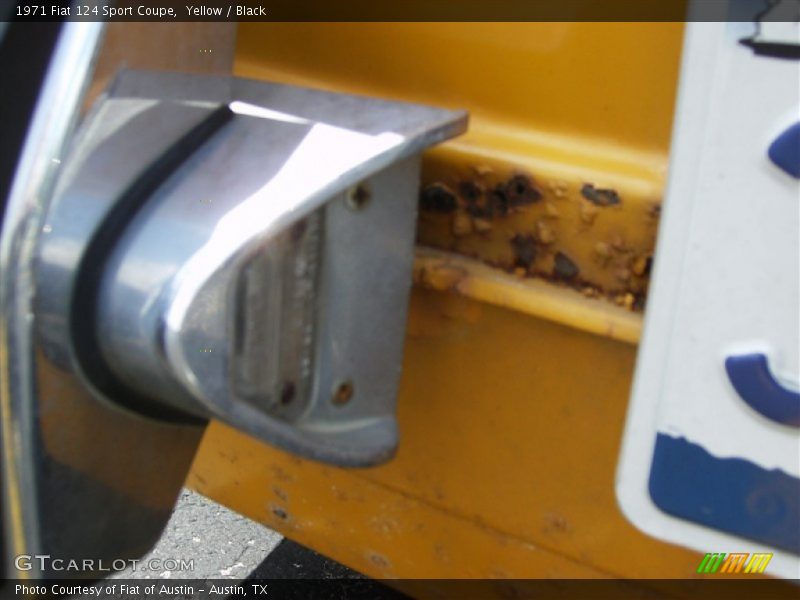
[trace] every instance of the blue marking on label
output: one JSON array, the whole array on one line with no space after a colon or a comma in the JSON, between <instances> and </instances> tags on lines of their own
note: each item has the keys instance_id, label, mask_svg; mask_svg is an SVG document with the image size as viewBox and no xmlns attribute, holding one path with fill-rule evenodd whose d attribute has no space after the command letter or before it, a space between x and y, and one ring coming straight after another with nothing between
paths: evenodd
<instances>
[{"instance_id":1,"label":"blue marking on label","mask_svg":"<svg viewBox=\"0 0 800 600\"><path fill-rule=\"evenodd\" d=\"M686 440L658 433L649 482L649 492L653 501L661 510L672 515L800 555L800 479L779 470L768 470L742 458L716 458L699 445Z\"/></svg>"},{"instance_id":2,"label":"blue marking on label","mask_svg":"<svg viewBox=\"0 0 800 600\"><path fill-rule=\"evenodd\" d=\"M737 393L748 405L762 415L778 423L800 428L800 392L789 390L778 382L772 374L769 368L767 357L759 353L727 357L725 366L729 379Z\"/></svg>"},{"instance_id":3,"label":"blue marking on label","mask_svg":"<svg viewBox=\"0 0 800 600\"><path fill-rule=\"evenodd\" d=\"M788 174L796 178L800 179L800 121L791 126L782 133L773 141L768 150L768 156L773 163Z\"/></svg>"}]
</instances>

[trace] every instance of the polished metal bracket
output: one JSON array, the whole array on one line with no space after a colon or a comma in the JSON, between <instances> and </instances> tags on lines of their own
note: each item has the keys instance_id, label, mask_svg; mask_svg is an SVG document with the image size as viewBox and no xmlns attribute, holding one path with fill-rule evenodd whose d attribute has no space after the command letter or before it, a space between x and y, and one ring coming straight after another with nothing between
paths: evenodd
<instances>
[{"instance_id":1,"label":"polished metal bracket","mask_svg":"<svg viewBox=\"0 0 800 600\"><path fill-rule=\"evenodd\" d=\"M130 71L120 76L83 125L65 166L44 226L37 271L37 321L46 354L75 372L98 399L153 418L216 418L265 441L304 456L340 465L361 466L387 461L397 445L395 410L412 265L420 154L423 149L464 130L464 113L233 78Z\"/></svg>"},{"instance_id":2,"label":"polished metal bracket","mask_svg":"<svg viewBox=\"0 0 800 600\"><path fill-rule=\"evenodd\" d=\"M3 453L3 550L6 572L28 577L62 577L69 574L36 564L22 573L17 557L46 555L55 561L89 556L109 564L143 554L158 537L171 512L206 423L213 418L292 453L341 466L370 466L391 459L398 442L395 413L412 265L421 151L466 129L465 113L234 78L133 71L122 73L85 118L74 137L70 133L99 31L67 27L41 95L5 215L0 256L0 399ZM69 60L80 66L78 79L60 76Z\"/></svg>"}]
</instances>

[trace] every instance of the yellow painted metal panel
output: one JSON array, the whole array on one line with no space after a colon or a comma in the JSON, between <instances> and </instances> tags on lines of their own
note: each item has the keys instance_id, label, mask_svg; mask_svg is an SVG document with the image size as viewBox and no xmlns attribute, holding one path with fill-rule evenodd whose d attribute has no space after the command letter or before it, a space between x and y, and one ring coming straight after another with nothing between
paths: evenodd
<instances>
[{"instance_id":1,"label":"yellow painted metal panel","mask_svg":"<svg viewBox=\"0 0 800 600\"><path fill-rule=\"evenodd\" d=\"M669 143L682 23L242 23L239 29L235 70L239 74L292 82L303 82L334 89L470 109L474 126L483 129L483 123L505 124L516 130L532 130L602 139L610 145L663 154Z\"/></svg>"},{"instance_id":2,"label":"yellow painted metal panel","mask_svg":"<svg viewBox=\"0 0 800 600\"><path fill-rule=\"evenodd\" d=\"M614 475L635 355L641 316L544 281L530 280L439 251L420 250L416 267L417 287L412 295L399 408L401 440L398 456L386 466L365 470L342 470L298 459L215 423L208 430L188 483L219 501L369 575L377 577L692 577L700 555L647 538L624 520L614 499ZM442 180L453 186L470 171L488 165L497 178L525 172L549 192L534 208L516 211L495 236L466 247L452 235L450 218L422 217L419 236L423 242L492 262L492 252L506 252L494 262L508 262L508 239L514 232L537 231L538 214L558 199L563 218L557 247L572 252L585 266L587 282L611 292L617 271L589 265L598 242L619 235L631 262L652 251L664 178L683 25L674 23L408 24L261 23L240 25L235 74L468 109L473 117L469 134L426 156L423 178L426 185ZM580 189L585 182L616 189L626 204L605 209L595 227L582 227ZM568 186L561 198L559 180Z\"/></svg>"},{"instance_id":3,"label":"yellow painted metal panel","mask_svg":"<svg viewBox=\"0 0 800 600\"><path fill-rule=\"evenodd\" d=\"M631 345L449 293L415 290L412 301L399 404L401 440L398 457L383 467L365 470L338 469L295 458L217 424L208 431L188 482L199 491L365 573L379 577L579 577L603 574L633 577L688 577L694 572L700 555L655 541L634 529L620 514L614 496L614 473L635 353Z\"/></svg>"}]
</instances>

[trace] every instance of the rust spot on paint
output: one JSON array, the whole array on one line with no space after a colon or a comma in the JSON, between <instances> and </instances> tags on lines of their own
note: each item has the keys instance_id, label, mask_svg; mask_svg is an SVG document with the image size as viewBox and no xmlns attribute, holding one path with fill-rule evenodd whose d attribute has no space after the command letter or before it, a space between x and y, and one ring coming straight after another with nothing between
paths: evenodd
<instances>
[{"instance_id":1,"label":"rust spot on paint","mask_svg":"<svg viewBox=\"0 0 800 600\"><path fill-rule=\"evenodd\" d=\"M527 270L532 266L536 258L537 253L536 242L534 236L529 234L516 234L510 241L515 257L514 262L514 266L523 268Z\"/></svg>"},{"instance_id":2,"label":"rust spot on paint","mask_svg":"<svg viewBox=\"0 0 800 600\"><path fill-rule=\"evenodd\" d=\"M624 205L620 192L614 186L600 187L586 180L568 181L540 175L541 179L522 167L496 168L479 165L465 165L429 180L420 193L420 208L427 213L421 223L420 243L473 258L524 279L534 277L569 287L589 298L603 298L630 310L640 310L644 304L652 262L652 247L646 235L652 235L652 224L657 221L661 204L657 198L648 198L642 206L633 201L623 207L628 211L637 211L647 221L640 224L647 233L643 239L638 230L629 229L629 214L604 209ZM433 270L427 266L414 272L415 284L439 290L458 288L464 274L447 268Z\"/></svg>"},{"instance_id":3,"label":"rust spot on paint","mask_svg":"<svg viewBox=\"0 0 800 600\"><path fill-rule=\"evenodd\" d=\"M579 269L575 262L562 252L557 252L555 256L554 265L554 275L558 278L564 280L571 280L577 277L579 273Z\"/></svg>"},{"instance_id":4,"label":"rust spot on paint","mask_svg":"<svg viewBox=\"0 0 800 600\"><path fill-rule=\"evenodd\" d=\"M617 205L621 203L621 199L619 195L615 190L608 188L597 188L591 184L587 183L582 186L581 191L582 196L594 204L603 207Z\"/></svg>"},{"instance_id":5,"label":"rust spot on paint","mask_svg":"<svg viewBox=\"0 0 800 600\"><path fill-rule=\"evenodd\" d=\"M456 210L457 206L457 202L455 194L446 185L437 182L429 185L423 188L420 195L420 207L424 210L441 213L450 213Z\"/></svg>"},{"instance_id":6,"label":"rust spot on paint","mask_svg":"<svg viewBox=\"0 0 800 600\"><path fill-rule=\"evenodd\" d=\"M487 193L487 200L486 207L489 212L489 216L507 216L509 211L509 206L510 206L505 187L503 184L498 184Z\"/></svg>"},{"instance_id":7,"label":"rust spot on paint","mask_svg":"<svg viewBox=\"0 0 800 600\"><path fill-rule=\"evenodd\" d=\"M532 180L526 175L518 174L511 177L507 182L504 189L507 200L510 207L522 206L537 202L542 199L542 194L534 185Z\"/></svg>"},{"instance_id":8,"label":"rust spot on paint","mask_svg":"<svg viewBox=\"0 0 800 600\"><path fill-rule=\"evenodd\" d=\"M460 197L464 200L467 205L476 205L483 196L484 192L483 187L477 183L471 180L462 180L458 186L458 192Z\"/></svg>"},{"instance_id":9,"label":"rust spot on paint","mask_svg":"<svg viewBox=\"0 0 800 600\"><path fill-rule=\"evenodd\" d=\"M288 520L289 516L288 512L282 507L277 505L270 505L270 510L274 516L283 521Z\"/></svg>"},{"instance_id":10,"label":"rust spot on paint","mask_svg":"<svg viewBox=\"0 0 800 600\"><path fill-rule=\"evenodd\" d=\"M475 219L490 220L493 216L493 209L489 205L489 201L487 198L484 203L468 204L466 210L469 215Z\"/></svg>"}]
</instances>

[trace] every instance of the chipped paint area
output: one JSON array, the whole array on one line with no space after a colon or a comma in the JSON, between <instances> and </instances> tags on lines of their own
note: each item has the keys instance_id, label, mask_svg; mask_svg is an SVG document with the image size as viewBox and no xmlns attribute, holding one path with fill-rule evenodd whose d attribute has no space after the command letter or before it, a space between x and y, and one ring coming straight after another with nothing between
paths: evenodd
<instances>
[{"instance_id":1,"label":"chipped paint area","mask_svg":"<svg viewBox=\"0 0 800 600\"><path fill-rule=\"evenodd\" d=\"M456 164L452 163L426 165L420 193L418 243L476 259L521 278L537 278L580 291L587 298L606 298L627 310L641 311L645 304L660 209L660 198L644 197L640 190L625 190L604 183L582 179L540 178L533 173L506 165Z\"/></svg>"}]
</instances>

